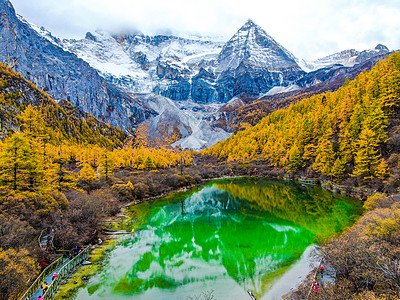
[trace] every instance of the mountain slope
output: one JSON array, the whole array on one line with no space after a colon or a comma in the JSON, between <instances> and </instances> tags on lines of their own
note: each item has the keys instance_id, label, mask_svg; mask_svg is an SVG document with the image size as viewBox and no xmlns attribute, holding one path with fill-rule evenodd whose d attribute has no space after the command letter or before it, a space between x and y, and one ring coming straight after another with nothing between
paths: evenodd
<instances>
[{"instance_id":1,"label":"mountain slope","mask_svg":"<svg viewBox=\"0 0 400 300\"><path fill-rule=\"evenodd\" d=\"M0 62L0 136L2 139L11 132L19 132L21 122L19 115L25 110L28 105L32 105L41 114L35 117L43 117L44 126L46 132L47 138L55 143L64 142L68 141L73 143L98 145L108 147L117 147L122 146L127 136L122 130L102 122L88 114L81 111L74 107L67 100L63 100L58 103L45 93L39 90L30 82Z\"/></svg>"},{"instance_id":2,"label":"mountain slope","mask_svg":"<svg viewBox=\"0 0 400 300\"><path fill-rule=\"evenodd\" d=\"M74 106L126 131L131 131L139 124L146 120L150 127L151 138L171 138L171 134L183 137L179 144L209 146L216 141L226 137L243 118L232 109L232 102L237 109L244 105L251 105L253 101L270 97L283 92L302 93L303 88L322 90L321 83L330 88L362 68L346 66L360 61L365 62L387 52L387 48L379 44L376 49L360 52L351 50L319 60L313 67L320 69L307 73L301 69L297 59L250 19L225 44L221 39L198 37L178 37L171 35L150 36L137 32L122 34L113 34L101 31L86 34L86 38L79 40L60 40L44 29L18 18L8 0L0 0L1 11L0 30L0 60L13 67L57 100L68 99ZM256 105L251 107L262 107L265 114L278 106L270 101L268 107ZM160 113L149 106L159 107L168 103L169 109ZM177 103L165 102L165 98L172 100ZM219 110L224 103L229 104ZM241 111L250 110L249 106Z\"/></svg>"},{"instance_id":3,"label":"mountain slope","mask_svg":"<svg viewBox=\"0 0 400 300\"><path fill-rule=\"evenodd\" d=\"M375 179L384 179L388 177L390 169L388 163L393 167L398 165L398 158L400 146L399 142L400 86L400 53L396 52L379 63L369 71L359 74L353 81L349 82L334 92L328 92L310 97L295 104L286 109L278 110L261 120L256 126L249 128L206 150L205 153L220 157L229 156L228 160L248 158L266 159L270 164L284 169L289 172L300 172L309 176L321 176L325 178L334 177L338 180L349 177L359 181ZM390 180L396 189L400 184L397 175Z\"/></svg>"},{"instance_id":4,"label":"mountain slope","mask_svg":"<svg viewBox=\"0 0 400 300\"><path fill-rule=\"evenodd\" d=\"M126 130L130 129L150 116L154 112L142 107L140 103L125 92L112 85L99 76L96 70L92 68L85 62L74 55L61 49L48 39L41 36L27 24L21 21L15 14L14 8L8 0L0 0L0 60L8 65L51 95L56 100L67 99L75 106L83 111L88 112L102 120Z\"/></svg>"},{"instance_id":5,"label":"mountain slope","mask_svg":"<svg viewBox=\"0 0 400 300\"><path fill-rule=\"evenodd\" d=\"M195 37L183 38L170 35L149 36L139 33L120 35L100 31L93 33L87 33L86 38L81 40L61 40L51 39L56 43L86 61L100 72L108 81L132 92L145 93L153 92L177 101L192 100L199 103L227 102L233 97L242 93L248 93L254 95L267 91L272 87L278 85L287 86L304 74L296 62L295 57L280 45L261 28L249 19L226 44L216 39L207 39ZM35 27L38 32L48 38L51 34Z\"/></svg>"},{"instance_id":6,"label":"mountain slope","mask_svg":"<svg viewBox=\"0 0 400 300\"><path fill-rule=\"evenodd\" d=\"M284 108L305 98L328 91L334 92L341 87L346 81L346 79L352 80L361 72L370 70L380 60L385 59L387 53L374 56L362 62L349 67L336 64L332 66L319 69L308 73L297 81L295 85L290 86L286 90L282 89L274 88L265 94L256 99L249 100L244 97L240 97L241 103L233 107L222 106L217 114L225 116L216 120L211 122L219 127L229 131L237 131L242 129L249 125L254 126L264 117L276 110ZM272 92L277 90L277 94Z\"/></svg>"},{"instance_id":7,"label":"mountain slope","mask_svg":"<svg viewBox=\"0 0 400 300\"><path fill-rule=\"evenodd\" d=\"M280 45L260 27L249 19L225 45L218 58L218 64L216 71L219 75L217 81L219 97L219 102L227 102L233 97L243 93L254 96L264 93L277 86L287 86L292 84L306 73L298 65L294 56L288 51Z\"/></svg>"},{"instance_id":8,"label":"mountain slope","mask_svg":"<svg viewBox=\"0 0 400 300\"><path fill-rule=\"evenodd\" d=\"M174 101L162 96L154 94L145 94L137 96L147 105L159 114L155 117L151 118L143 123L148 125L148 134L151 139L161 138L171 140L173 146L179 146L183 149L187 149L200 150L221 140L225 139L232 134L220 128L211 125L209 121L203 115L209 115L216 111L218 106L215 108L187 101L183 102Z\"/></svg>"},{"instance_id":9,"label":"mountain slope","mask_svg":"<svg viewBox=\"0 0 400 300\"><path fill-rule=\"evenodd\" d=\"M354 49L345 50L313 61L299 61L303 69L309 72L324 68L331 67L335 65L341 65L345 67L352 67L357 64L362 63L375 57L386 55L390 53L389 49L385 45L379 44L373 49L365 50L361 52Z\"/></svg>"},{"instance_id":10,"label":"mountain slope","mask_svg":"<svg viewBox=\"0 0 400 300\"><path fill-rule=\"evenodd\" d=\"M97 69L103 77L115 84L132 92L145 93L155 92L175 100L187 100L190 96L190 78L194 76L199 72L200 68L212 63L216 58L222 46L222 42L215 40L206 40L196 37L183 38L167 35L148 36L141 33L122 34L112 34L102 31L97 31L93 33L87 33L85 39L79 40L64 40L58 42L60 46L88 62L91 66Z\"/></svg>"}]
</instances>

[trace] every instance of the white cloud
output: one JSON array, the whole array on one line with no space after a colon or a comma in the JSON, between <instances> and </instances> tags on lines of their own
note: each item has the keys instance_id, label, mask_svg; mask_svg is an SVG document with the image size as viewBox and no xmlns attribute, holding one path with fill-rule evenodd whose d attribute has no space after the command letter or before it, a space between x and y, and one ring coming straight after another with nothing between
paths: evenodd
<instances>
[{"instance_id":1,"label":"white cloud","mask_svg":"<svg viewBox=\"0 0 400 300\"><path fill-rule=\"evenodd\" d=\"M385 44L391 49L400 49L400 2L396 0L377 1L373 0L272 0L167 0L56 0L37 0L33 1L19 0L11 0L17 11L29 21L44 26L57 36L71 38L82 38L86 32L101 28L110 32L137 30L152 34L169 31L179 33L197 33L205 35L222 35L230 38L249 17L277 41L298 57L307 59L320 57L338 51L351 48L362 50L373 47L379 43Z\"/></svg>"}]
</instances>

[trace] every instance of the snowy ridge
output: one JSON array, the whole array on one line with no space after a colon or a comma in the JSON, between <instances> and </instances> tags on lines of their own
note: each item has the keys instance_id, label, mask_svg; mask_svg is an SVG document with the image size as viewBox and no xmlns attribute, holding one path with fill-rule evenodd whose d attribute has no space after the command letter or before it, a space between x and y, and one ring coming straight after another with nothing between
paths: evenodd
<instances>
[{"instance_id":1,"label":"snowy ridge","mask_svg":"<svg viewBox=\"0 0 400 300\"><path fill-rule=\"evenodd\" d=\"M331 67L335 65L341 65L347 67L351 67L355 66L355 65L373 57L389 53L389 49L385 45L378 44L375 48L362 51L358 51L354 49L345 50L313 61L298 60L298 64L307 72L315 71L324 68Z\"/></svg>"},{"instance_id":2,"label":"snowy ridge","mask_svg":"<svg viewBox=\"0 0 400 300\"><path fill-rule=\"evenodd\" d=\"M42 26L40 27L34 24L29 22L22 17L21 15L17 14L16 13L16 18L17 16L18 20L32 28L34 30L41 36L53 44L57 46L59 46L60 40L52 35L51 32Z\"/></svg>"},{"instance_id":3,"label":"snowy ridge","mask_svg":"<svg viewBox=\"0 0 400 300\"><path fill-rule=\"evenodd\" d=\"M93 68L97 69L104 78L108 79L114 83L133 92L146 93L152 92L158 86L164 88L168 86L169 80L165 80L159 71L160 65L166 66L174 71L179 77L182 73L190 77L196 75L199 69L198 64L203 61L210 61L215 60L222 46L221 42L204 41L203 39L193 40L186 39L170 36L162 36L150 37L140 33L135 35L112 35L109 33L101 31L97 31L94 33L88 33L85 39L77 40L62 40L62 47L88 62Z\"/></svg>"},{"instance_id":4,"label":"snowy ridge","mask_svg":"<svg viewBox=\"0 0 400 300\"><path fill-rule=\"evenodd\" d=\"M279 44L260 27L249 19L226 43L221 37L215 38L188 35L184 37L169 35L150 36L139 32L128 34L113 34L102 31L87 33L85 39L75 40L59 40L44 28L31 24L19 17L21 21L27 24L41 36L53 44L75 55L90 65L94 73L98 72L104 81L112 84L130 95L134 94L138 98L130 104L122 101L112 106L119 113L118 117L113 117L121 128L127 130L125 118L129 118L134 114L138 116L140 108L151 107L158 115L150 114L146 116L151 137L169 137L178 130L182 138L173 145L198 150L212 145L219 141L227 138L231 133L211 125L211 121L233 118L233 115L219 113L219 109L225 104L225 109L232 111L245 104L240 98L242 94L254 99L297 90L321 82L319 78L312 75L316 70L330 68L327 72L343 66L351 67L370 58L390 52L385 46L379 45L373 49L363 51L347 50L312 61L300 60ZM86 103L85 110L90 111L97 103ZM105 111L97 114L104 115Z\"/></svg>"},{"instance_id":5,"label":"snowy ridge","mask_svg":"<svg viewBox=\"0 0 400 300\"><path fill-rule=\"evenodd\" d=\"M230 40L226 43L219 57L219 64L217 68L217 72L221 72L228 69L236 69L242 61L245 61L252 65L265 68L271 71L279 71L285 68L297 66L294 55L279 44L260 27L250 20L248 20Z\"/></svg>"}]
</instances>

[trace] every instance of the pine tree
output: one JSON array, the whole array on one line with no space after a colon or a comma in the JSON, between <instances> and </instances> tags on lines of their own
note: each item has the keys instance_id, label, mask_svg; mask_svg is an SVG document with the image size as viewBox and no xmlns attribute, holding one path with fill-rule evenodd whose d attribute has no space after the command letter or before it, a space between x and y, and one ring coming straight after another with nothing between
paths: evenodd
<instances>
[{"instance_id":1,"label":"pine tree","mask_svg":"<svg viewBox=\"0 0 400 300\"><path fill-rule=\"evenodd\" d=\"M355 167L353 172L353 176L360 176L364 179L371 179L375 177L375 166L379 163L380 159L380 155L378 149L378 140L373 130L366 128L361 131L360 137L357 144L358 144L357 150L355 156Z\"/></svg>"},{"instance_id":2,"label":"pine tree","mask_svg":"<svg viewBox=\"0 0 400 300\"><path fill-rule=\"evenodd\" d=\"M139 156L136 156L134 163L134 164L137 169L141 169L145 168L144 161L142 155L137 155Z\"/></svg>"},{"instance_id":3,"label":"pine tree","mask_svg":"<svg viewBox=\"0 0 400 300\"><path fill-rule=\"evenodd\" d=\"M387 142L389 138L387 133L385 129L386 129L389 123L388 118L384 112L380 107L375 107L365 119L363 123L363 128L367 127L374 131L376 138L378 143L383 143Z\"/></svg>"},{"instance_id":4,"label":"pine tree","mask_svg":"<svg viewBox=\"0 0 400 300\"><path fill-rule=\"evenodd\" d=\"M344 164L348 164L351 163L354 157L353 152L354 152L354 148L355 146L351 136L347 128L344 128L342 132L340 133L339 138L339 152L341 157Z\"/></svg>"},{"instance_id":5,"label":"pine tree","mask_svg":"<svg viewBox=\"0 0 400 300\"><path fill-rule=\"evenodd\" d=\"M21 134L15 134L5 141L4 148L0 158L0 179L4 186L11 188L14 190L23 190L29 188L35 188L40 184L41 180L42 172L41 172L38 158L32 150L27 139Z\"/></svg>"},{"instance_id":6,"label":"pine tree","mask_svg":"<svg viewBox=\"0 0 400 300\"><path fill-rule=\"evenodd\" d=\"M28 184L29 188L33 189L36 188L45 188L45 180L44 173L45 175L43 162L40 158L40 157L39 153L35 152L35 148L33 148L30 144L32 156L28 162Z\"/></svg>"},{"instance_id":7,"label":"pine tree","mask_svg":"<svg viewBox=\"0 0 400 300\"><path fill-rule=\"evenodd\" d=\"M342 178L344 175L346 169L346 165L345 160L338 158L337 158L334 163L331 170L331 175L337 178Z\"/></svg>"},{"instance_id":8,"label":"pine tree","mask_svg":"<svg viewBox=\"0 0 400 300\"><path fill-rule=\"evenodd\" d=\"M92 185L97 179L96 173L95 172L93 168L88 163L84 163L82 168L78 176L79 182L78 184L84 189L85 189L88 194L89 194L92 189Z\"/></svg>"},{"instance_id":9,"label":"pine tree","mask_svg":"<svg viewBox=\"0 0 400 300\"><path fill-rule=\"evenodd\" d=\"M135 138L135 147L139 148L143 147L147 147L149 144L148 138L149 136L149 125L143 123L139 125L134 134Z\"/></svg>"},{"instance_id":10,"label":"pine tree","mask_svg":"<svg viewBox=\"0 0 400 300\"><path fill-rule=\"evenodd\" d=\"M112 154L107 152L108 151L103 151L100 155L98 170L98 172L100 175L100 177L104 177L107 181L109 177L111 175L112 175L115 168L114 160L113 159Z\"/></svg>"},{"instance_id":11,"label":"pine tree","mask_svg":"<svg viewBox=\"0 0 400 300\"><path fill-rule=\"evenodd\" d=\"M146 169L154 168L154 164L152 158L149 156L147 156L147 157L144 164Z\"/></svg>"},{"instance_id":12,"label":"pine tree","mask_svg":"<svg viewBox=\"0 0 400 300\"><path fill-rule=\"evenodd\" d=\"M289 171L295 172L301 167L302 163L300 153L298 147L294 145L295 146L292 146L289 152L289 157L288 161L287 168Z\"/></svg>"},{"instance_id":13,"label":"pine tree","mask_svg":"<svg viewBox=\"0 0 400 300\"><path fill-rule=\"evenodd\" d=\"M42 115L36 108L31 105L28 105L25 109L20 115L19 117L22 123L21 126L22 131L31 138L36 138L44 134L45 128L45 123L43 119Z\"/></svg>"},{"instance_id":14,"label":"pine tree","mask_svg":"<svg viewBox=\"0 0 400 300\"><path fill-rule=\"evenodd\" d=\"M332 175L331 170L335 161L335 154L333 150L333 146L332 142L326 139L322 139L320 143L316 152L316 158L312 166L314 170L328 176Z\"/></svg>"},{"instance_id":15,"label":"pine tree","mask_svg":"<svg viewBox=\"0 0 400 300\"><path fill-rule=\"evenodd\" d=\"M58 190L61 191L65 189L75 188L76 186L76 178L65 169L64 166L66 165L67 161L66 157L63 154L62 146L61 145L57 153L54 158L54 163L50 166L49 171L54 174L54 178L53 183Z\"/></svg>"},{"instance_id":16,"label":"pine tree","mask_svg":"<svg viewBox=\"0 0 400 300\"><path fill-rule=\"evenodd\" d=\"M390 175L390 169L388 163L383 159L381 159L379 163L376 167L375 172L375 176L381 179L384 179Z\"/></svg>"}]
</instances>

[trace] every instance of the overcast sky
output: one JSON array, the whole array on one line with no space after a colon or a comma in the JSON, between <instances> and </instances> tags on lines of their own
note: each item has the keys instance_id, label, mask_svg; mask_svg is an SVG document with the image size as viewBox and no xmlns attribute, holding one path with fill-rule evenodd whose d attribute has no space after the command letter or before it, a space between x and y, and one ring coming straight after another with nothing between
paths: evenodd
<instances>
[{"instance_id":1,"label":"overcast sky","mask_svg":"<svg viewBox=\"0 0 400 300\"><path fill-rule=\"evenodd\" d=\"M392 50L400 50L400 0L394 0L11 0L17 12L30 22L45 27L56 36L62 38L83 38L86 32L101 29L114 32L137 30L150 34L166 32L224 36L228 40L249 18L260 26L279 43L299 58L314 59L346 49L364 50L375 47L378 43L382 43Z\"/></svg>"}]
</instances>

